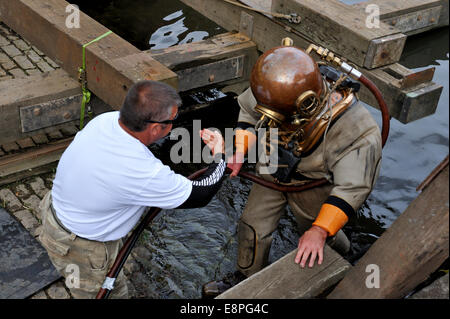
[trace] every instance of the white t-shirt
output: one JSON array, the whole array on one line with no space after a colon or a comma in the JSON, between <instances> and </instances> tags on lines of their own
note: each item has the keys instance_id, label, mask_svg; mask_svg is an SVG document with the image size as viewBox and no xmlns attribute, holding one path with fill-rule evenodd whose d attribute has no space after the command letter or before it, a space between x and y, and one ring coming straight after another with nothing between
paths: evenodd
<instances>
[{"instance_id":1,"label":"white t-shirt","mask_svg":"<svg viewBox=\"0 0 450 319\"><path fill-rule=\"evenodd\" d=\"M138 222L146 207L156 207L167 209L178 207L187 200L192 190L192 182L182 175L176 174L153 155L147 147L120 127L118 121L120 112L108 112L96 117L81 131L76 135L74 140L63 154L58 165L52 191L53 205L57 216L66 228L81 237L98 241L107 241L116 240L125 236Z\"/></svg>"}]
</instances>

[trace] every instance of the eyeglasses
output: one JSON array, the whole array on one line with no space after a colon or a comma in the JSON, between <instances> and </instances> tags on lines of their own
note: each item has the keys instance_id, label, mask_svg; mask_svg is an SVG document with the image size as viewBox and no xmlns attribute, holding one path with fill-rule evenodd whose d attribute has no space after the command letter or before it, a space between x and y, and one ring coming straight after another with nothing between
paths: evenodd
<instances>
[{"instance_id":1,"label":"eyeglasses","mask_svg":"<svg viewBox=\"0 0 450 319\"><path fill-rule=\"evenodd\" d=\"M178 113L177 113L174 118L170 120L169 118L169 120L159 121L146 120L145 122L147 123L151 123L166 124L173 124L174 122L178 117Z\"/></svg>"}]
</instances>

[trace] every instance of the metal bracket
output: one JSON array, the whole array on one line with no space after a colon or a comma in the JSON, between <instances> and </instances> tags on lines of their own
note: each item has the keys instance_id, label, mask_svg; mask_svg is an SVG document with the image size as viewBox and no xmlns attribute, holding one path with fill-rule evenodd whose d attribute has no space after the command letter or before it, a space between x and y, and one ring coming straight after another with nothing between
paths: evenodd
<instances>
[{"instance_id":1,"label":"metal bracket","mask_svg":"<svg viewBox=\"0 0 450 319\"><path fill-rule=\"evenodd\" d=\"M28 106L21 107L19 110L22 128L22 132L25 133L47 127L53 126L71 121L78 120L80 117L80 108L82 97L82 95L76 95L52 101Z\"/></svg>"},{"instance_id":2,"label":"metal bracket","mask_svg":"<svg viewBox=\"0 0 450 319\"><path fill-rule=\"evenodd\" d=\"M239 30L239 33L243 34L249 38L251 39L253 34L253 29L254 21L253 16L243 11L242 10L241 15Z\"/></svg>"},{"instance_id":3,"label":"metal bracket","mask_svg":"<svg viewBox=\"0 0 450 319\"><path fill-rule=\"evenodd\" d=\"M235 57L187 69L176 72L179 78L179 91L182 92L201 87L214 84L239 78L243 76L244 62L244 55Z\"/></svg>"}]
</instances>

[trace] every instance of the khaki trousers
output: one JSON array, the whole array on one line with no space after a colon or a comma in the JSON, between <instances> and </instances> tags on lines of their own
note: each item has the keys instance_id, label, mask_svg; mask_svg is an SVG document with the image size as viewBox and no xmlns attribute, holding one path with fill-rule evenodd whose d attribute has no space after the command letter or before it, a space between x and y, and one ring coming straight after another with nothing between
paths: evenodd
<instances>
[{"instance_id":1,"label":"khaki trousers","mask_svg":"<svg viewBox=\"0 0 450 319\"><path fill-rule=\"evenodd\" d=\"M296 219L300 235L311 227L319 212L322 205L329 195L332 185L327 185L320 187L297 193L284 193L272 190L254 183L250 193L247 203L238 225L238 270L247 276L250 276L263 268L267 265L269 253L272 241L272 234L277 228L282 214L287 204L289 204ZM327 243L333 248L341 253L345 253L349 251L350 247L350 242L341 229L334 237L328 238Z\"/></svg>"},{"instance_id":2,"label":"khaki trousers","mask_svg":"<svg viewBox=\"0 0 450 319\"><path fill-rule=\"evenodd\" d=\"M51 202L51 192L48 192L39 205L42 213L43 225L43 229L40 238L42 244L47 251L51 261L59 273L66 278L66 284L74 298L87 299L91 299L95 298L104 281L109 270L112 266L122 245L122 241L120 240L105 242L94 241L81 238L72 233L64 228L60 221L58 221L52 211ZM126 283L126 278L121 270L109 298L128 298L128 291Z\"/></svg>"}]
</instances>

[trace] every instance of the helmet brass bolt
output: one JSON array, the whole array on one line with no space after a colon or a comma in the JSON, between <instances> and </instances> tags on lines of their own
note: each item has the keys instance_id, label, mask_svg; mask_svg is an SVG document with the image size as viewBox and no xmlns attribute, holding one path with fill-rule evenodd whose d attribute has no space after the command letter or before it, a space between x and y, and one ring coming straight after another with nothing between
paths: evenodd
<instances>
[{"instance_id":1,"label":"helmet brass bolt","mask_svg":"<svg viewBox=\"0 0 450 319\"><path fill-rule=\"evenodd\" d=\"M293 46L293 40L291 38L287 37L285 38L283 38L282 41L282 46Z\"/></svg>"}]
</instances>

